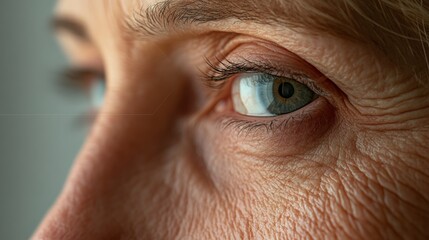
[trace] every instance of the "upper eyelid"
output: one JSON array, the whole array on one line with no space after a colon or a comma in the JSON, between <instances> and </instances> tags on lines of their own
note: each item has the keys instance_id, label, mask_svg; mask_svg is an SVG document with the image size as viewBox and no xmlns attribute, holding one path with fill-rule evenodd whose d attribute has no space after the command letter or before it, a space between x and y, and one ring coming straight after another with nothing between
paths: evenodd
<instances>
[{"instance_id":1,"label":"upper eyelid","mask_svg":"<svg viewBox=\"0 0 429 240\"><path fill-rule=\"evenodd\" d=\"M283 67L281 70L279 66L275 66L271 63L266 63L261 61L257 61L253 62L252 60L241 58L241 62L238 63L228 59L222 60L216 58L217 64L214 63L207 58L205 58L206 62L210 69L208 73L203 73L203 78L209 83L208 85L215 88L221 88L225 84L227 80L238 74L251 73L263 73L278 77L288 77L298 81L306 85L317 94L321 96L329 96L328 92L323 90L318 84L317 81L307 74L300 70L292 69L289 67Z\"/></svg>"},{"instance_id":2,"label":"upper eyelid","mask_svg":"<svg viewBox=\"0 0 429 240\"><path fill-rule=\"evenodd\" d=\"M57 83L60 89L69 91L74 92L82 92L82 90L87 90L89 84L98 78L105 79L104 73L94 68L74 67L70 67L62 70L59 74Z\"/></svg>"},{"instance_id":3,"label":"upper eyelid","mask_svg":"<svg viewBox=\"0 0 429 240\"><path fill-rule=\"evenodd\" d=\"M80 80L95 77L100 77L104 79L104 73L101 71L94 69L90 68L70 67L72 68L67 68L64 70L63 70L61 74L63 79L72 80Z\"/></svg>"},{"instance_id":4,"label":"upper eyelid","mask_svg":"<svg viewBox=\"0 0 429 240\"><path fill-rule=\"evenodd\" d=\"M238 63L234 61L228 59L222 60L216 58L217 64L213 62L206 58L206 63L210 68L211 72L207 76L209 80L216 81L220 81L224 80L230 76L239 73L264 72L274 75L280 74L278 70L268 64L261 62L253 62L244 58Z\"/></svg>"}]
</instances>

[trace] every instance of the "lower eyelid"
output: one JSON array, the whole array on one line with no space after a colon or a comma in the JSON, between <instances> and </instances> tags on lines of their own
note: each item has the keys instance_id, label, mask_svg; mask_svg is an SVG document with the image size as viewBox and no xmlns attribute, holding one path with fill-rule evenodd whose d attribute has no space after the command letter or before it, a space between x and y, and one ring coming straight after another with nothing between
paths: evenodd
<instances>
[{"instance_id":1,"label":"lower eyelid","mask_svg":"<svg viewBox=\"0 0 429 240\"><path fill-rule=\"evenodd\" d=\"M214 113L213 120L220 130L220 134L233 135L241 141L249 141L268 142L271 144L280 144L282 148L303 148L307 148L314 140L319 138L325 134L334 124L335 120L335 110L325 98L320 97L305 107L295 112L275 117L258 118L245 116L234 112L234 111Z\"/></svg>"}]
</instances>

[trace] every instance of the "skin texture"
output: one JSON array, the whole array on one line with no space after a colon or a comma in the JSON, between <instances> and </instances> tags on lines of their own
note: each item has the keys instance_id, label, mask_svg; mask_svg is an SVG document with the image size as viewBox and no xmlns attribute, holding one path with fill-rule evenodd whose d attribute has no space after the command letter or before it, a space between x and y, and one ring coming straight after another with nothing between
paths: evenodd
<instances>
[{"instance_id":1,"label":"skin texture","mask_svg":"<svg viewBox=\"0 0 429 240\"><path fill-rule=\"evenodd\" d=\"M401 72L397 67L365 46L327 34L260 23L228 20L199 26L198 32L173 38L154 36L143 38L127 34L124 18L158 1L107 1L61 0L56 14L71 17L84 24L92 41L78 40L66 33L59 33L60 39L73 64L88 66L104 70L108 87L105 103L99 113L86 143L75 163L63 192L32 238L37 239L380 239L429 239L429 110L428 87ZM313 77L318 88L324 94L304 108L292 113L273 118L260 118L241 116L232 110L228 88L234 77L220 90L211 88L197 75L209 71L205 60L222 55L234 59L252 59L302 71Z\"/></svg>"}]
</instances>

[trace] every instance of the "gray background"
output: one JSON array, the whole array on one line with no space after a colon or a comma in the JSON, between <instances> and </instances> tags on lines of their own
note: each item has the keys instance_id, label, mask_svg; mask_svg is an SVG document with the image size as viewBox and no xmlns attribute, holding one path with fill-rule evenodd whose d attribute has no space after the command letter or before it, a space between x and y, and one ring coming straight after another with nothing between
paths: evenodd
<instances>
[{"instance_id":1,"label":"gray background","mask_svg":"<svg viewBox=\"0 0 429 240\"><path fill-rule=\"evenodd\" d=\"M0 240L28 239L60 191L74 158L82 143L86 129L78 123L79 114L85 111L86 99L63 94L55 83L57 74L66 63L55 41L49 28L49 21L55 5L55 0L0 0Z\"/></svg>"}]
</instances>

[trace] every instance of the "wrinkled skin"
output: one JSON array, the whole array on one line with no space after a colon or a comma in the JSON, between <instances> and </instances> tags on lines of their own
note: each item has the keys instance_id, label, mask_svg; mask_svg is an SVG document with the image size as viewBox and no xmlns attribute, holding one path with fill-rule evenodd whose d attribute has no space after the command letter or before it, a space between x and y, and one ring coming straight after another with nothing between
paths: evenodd
<instances>
[{"instance_id":1,"label":"wrinkled skin","mask_svg":"<svg viewBox=\"0 0 429 240\"><path fill-rule=\"evenodd\" d=\"M170 40L154 37L138 39L125 33L123 19L142 7L133 0L111 1L61 0L57 13L74 17L85 24L93 43L81 43L62 33L60 38L73 63L101 65L106 72L108 87L106 99L85 145L76 161L63 192L34 235L34 239L333 239L398 239L429 239L429 90L411 77L403 77L395 67L363 46L325 34L312 35L304 30L296 31L286 28L278 31L272 26L239 22L207 25L211 32ZM219 50L232 55L265 57L280 63L292 52L316 68L329 78L318 85L326 94L297 112L273 118L254 118L235 114L228 102L222 106L219 96L229 91L210 89L202 80L195 77L198 71L205 68L204 56L214 57ZM260 126L239 124L238 119L266 125Z\"/></svg>"}]
</instances>

